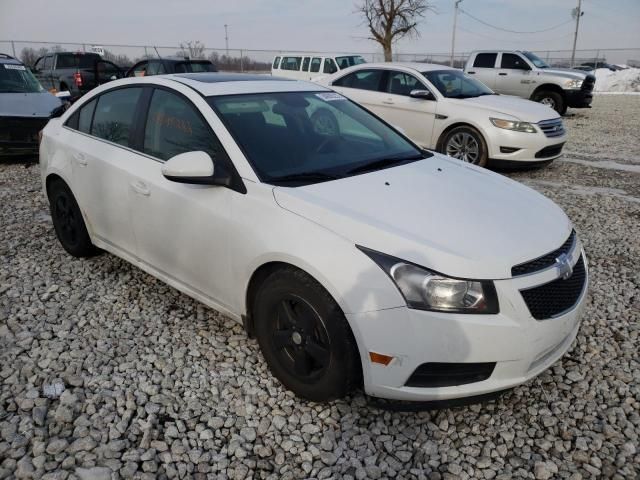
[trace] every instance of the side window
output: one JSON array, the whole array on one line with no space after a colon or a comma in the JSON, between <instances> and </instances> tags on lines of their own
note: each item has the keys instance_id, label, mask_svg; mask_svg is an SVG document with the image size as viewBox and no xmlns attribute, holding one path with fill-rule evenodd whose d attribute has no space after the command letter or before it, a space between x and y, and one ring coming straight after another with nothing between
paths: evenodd
<instances>
[{"instance_id":1,"label":"side window","mask_svg":"<svg viewBox=\"0 0 640 480\"><path fill-rule=\"evenodd\" d=\"M327 74L331 74L335 73L338 69L333 59L331 58L325 58L324 64L323 73Z\"/></svg>"},{"instance_id":2,"label":"side window","mask_svg":"<svg viewBox=\"0 0 640 480\"><path fill-rule=\"evenodd\" d=\"M93 117L94 111L97 103L97 99L94 99L80 109L79 113L78 128L79 131L89 134L91 130L91 124Z\"/></svg>"},{"instance_id":3,"label":"side window","mask_svg":"<svg viewBox=\"0 0 640 480\"><path fill-rule=\"evenodd\" d=\"M501 68L506 69L531 70L527 64L519 55L508 53L503 53L501 61Z\"/></svg>"},{"instance_id":4,"label":"side window","mask_svg":"<svg viewBox=\"0 0 640 480\"><path fill-rule=\"evenodd\" d=\"M147 60L136 65L133 69L132 73L129 74L129 76L140 77L145 75L147 70L148 64Z\"/></svg>"},{"instance_id":5,"label":"side window","mask_svg":"<svg viewBox=\"0 0 640 480\"><path fill-rule=\"evenodd\" d=\"M301 63L302 57L283 57L281 67L282 70L300 70Z\"/></svg>"},{"instance_id":6,"label":"side window","mask_svg":"<svg viewBox=\"0 0 640 480\"><path fill-rule=\"evenodd\" d=\"M280 58L282 57L278 56L274 58L273 65L273 69L277 69L279 68Z\"/></svg>"},{"instance_id":7,"label":"side window","mask_svg":"<svg viewBox=\"0 0 640 480\"><path fill-rule=\"evenodd\" d=\"M476 55L473 66L479 68L494 68L496 63L497 53L480 53Z\"/></svg>"},{"instance_id":8,"label":"side window","mask_svg":"<svg viewBox=\"0 0 640 480\"><path fill-rule=\"evenodd\" d=\"M333 85L338 86L374 91L378 91L380 86L380 82L384 72L383 70L375 69L369 70L361 70L347 75L333 82Z\"/></svg>"},{"instance_id":9,"label":"side window","mask_svg":"<svg viewBox=\"0 0 640 480\"><path fill-rule=\"evenodd\" d=\"M313 57L310 64L310 72L315 73L319 72L320 70L321 62L321 58L317 57Z\"/></svg>"},{"instance_id":10,"label":"side window","mask_svg":"<svg viewBox=\"0 0 640 480\"><path fill-rule=\"evenodd\" d=\"M44 67L44 56L43 58L39 58L33 66L33 70L35 71L36 70L43 69Z\"/></svg>"},{"instance_id":11,"label":"side window","mask_svg":"<svg viewBox=\"0 0 640 480\"><path fill-rule=\"evenodd\" d=\"M423 90L427 88L417 79L412 75L401 72L395 72L391 71L389 75L387 83L387 92L393 94L407 96L409 96L411 91L418 89Z\"/></svg>"},{"instance_id":12,"label":"side window","mask_svg":"<svg viewBox=\"0 0 640 480\"><path fill-rule=\"evenodd\" d=\"M150 61L148 64L145 75L157 75L165 73L164 64L160 61Z\"/></svg>"},{"instance_id":13,"label":"side window","mask_svg":"<svg viewBox=\"0 0 640 480\"><path fill-rule=\"evenodd\" d=\"M91 134L97 137L125 146L129 146L129 139L133 124L134 113L142 90L141 88L125 88L108 92L100 96L97 103L91 128Z\"/></svg>"},{"instance_id":14,"label":"side window","mask_svg":"<svg viewBox=\"0 0 640 480\"><path fill-rule=\"evenodd\" d=\"M52 68L53 62L53 56L47 56L44 58L43 67L41 67L45 70L49 70Z\"/></svg>"},{"instance_id":15,"label":"side window","mask_svg":"<svg viewBox=\"0 0 640 480\"><path fill-rule=\"evenodd\" d=\"M309 69L310 57L304 57L302 65L302 70L306 72Z\"/></svg>"},{"instance_id":16,"label":"side window","mask_svg":"<svg viewBox=\"0 0 640 480\"><path fill-rule=\"evenodd\" d=\"M219 141L198 111L190 102L178 95L161 89L155 89L150 104L145 129L143 151L148 154L162 160L166 160L178 154L193 151L206 151L213 159L220 158L226 155Z\"/></svg>"}]
</instances>

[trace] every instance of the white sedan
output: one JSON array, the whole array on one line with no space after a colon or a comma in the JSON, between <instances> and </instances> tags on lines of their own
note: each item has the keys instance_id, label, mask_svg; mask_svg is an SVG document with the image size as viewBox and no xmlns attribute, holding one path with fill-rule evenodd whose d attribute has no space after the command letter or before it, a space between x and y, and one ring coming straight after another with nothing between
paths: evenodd
<instances>
[{"instance_id":1,"label":"white sedan","mask_svg":"<svg viewBox=\"0 0 640 480\"><path fill-rule=\"evenodd\" d=\"M510 167L544 165L560 156L567 137L563 123L557 112L545 105L511 96L497 95L485 85L459 70L440 65L421 63L383 63L358 65L319 79L318 83L325 85L359 103L403 131L414 141L424 148L430 148L467 162L482 166L488 165ZM324 121L330 127L331 118Z\"/></svg>"},{"instance_id":2,"label":"white sedan","mask_svg":"<svg viewBox=\"0 0 640 480\"><path fill-rule=\"evenodd\" d=\"M44 128L40 150L41 173L57 237L68 253L82 258L106 249L194 298L244 324L249 334L256 336L270 370L287 387L304 398L319 401L340 397L362 384L369 395L404 400L442 400L496 392L523 383L549 367L567 351L576 336L587 289L587 267L581 244L565 213L546 197L500 175L422 149L355 103L317 84L256 76L204 73L122 79L96 88ZM338 131L325 128L328 114L338 119Z\"/></svg>"}]
</instances>

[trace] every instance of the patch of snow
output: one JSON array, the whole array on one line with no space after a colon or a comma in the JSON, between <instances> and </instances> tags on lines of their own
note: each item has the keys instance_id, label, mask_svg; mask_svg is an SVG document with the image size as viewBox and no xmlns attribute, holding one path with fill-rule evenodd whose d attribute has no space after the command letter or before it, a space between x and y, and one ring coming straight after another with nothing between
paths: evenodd
<instances>
[{"instance_id":1,"label":"patch of snow","mask_svg":"<svg viewBox=\"0 0 640 480\"><path fill-rule=\"evenodd\" d=\"M599 160L592 161L579 159L568 157L564 157L559 160L592 167L623 171L636 173L640 173L640 165L624 164L609 160Z\"/></svg>"},{"instance_id":2,"label":"patch of snow","mask_svg":"<svg viewBox=\"0 0 640 480\"><path fill-rule=\"evenodd\" d=\"M597 68L595 72L596 79L594 92L640 92L640 68L629 68L624 70L612 71L607 68Z\"/></svg>"},{"instance_id":3,"label":"patch of snow","mask_svg":"<svg viewBox=\"0 0 640 480\"><path fill-rule=\"evenodd\" d=\"M570 185L563 183L541 180L536 180L532 179L522 182L531 186L538 185L546 187L559 188L575 195L584 195L588 196L595 195L606 195L634 203L640 203L640 198L634 197L628 194L625 190L605 187L597 187L577 185Z\"/></svg>"}]
</instances>

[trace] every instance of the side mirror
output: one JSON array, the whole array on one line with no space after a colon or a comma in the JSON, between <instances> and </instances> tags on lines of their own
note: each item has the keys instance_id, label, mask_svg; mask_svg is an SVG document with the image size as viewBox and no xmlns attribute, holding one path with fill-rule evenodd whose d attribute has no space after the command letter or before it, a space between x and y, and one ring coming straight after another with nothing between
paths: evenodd
<instances>
[{"instance_id":1,"label":"side mirror","mask_svg":"<svg viewBox=\"0 0 640 480\"><path fill-rule=\"evenodd\" d=\"M176 155L163 164L161 171L164 177L171 181L182 183L208 185L224 184L226 183L215 175L214 162L208 154L202 151L193 151Z\"/></svg>"},{"instance_id":2,"label":"side mirror","mask_svg":"<svg viewBox=\"0 0 640 480\"><path fill-rule=\"evenodd\" d=\"M435 100L435 98L433 94L428 90L416 89L418 90L412 90L410 93L410 97L413 98L421 99L426 100Z\"/></svg>"}]
</instances>

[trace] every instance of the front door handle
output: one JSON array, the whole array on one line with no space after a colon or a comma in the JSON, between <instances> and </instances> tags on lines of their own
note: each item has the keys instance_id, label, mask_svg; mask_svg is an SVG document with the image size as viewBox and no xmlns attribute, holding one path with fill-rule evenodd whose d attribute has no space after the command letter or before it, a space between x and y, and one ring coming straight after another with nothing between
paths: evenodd
<instances>
[{"instance_id":1,"label":"front door handle","mask_svg":"<svg viewBox=\"0 0 640 480\"><path fill-rule=\"evenodd\" d=\"M473 71L470 71L466 73L470 74L474 74L477 72Z\"/></svg>"},{"instance_id":2,"label":"front door handle","mask_svg":"<svg viewBox=\"0 0 640 480\"><path fill-rule=\"evenodd\" d=\"M73 156L74 161L77 163L81 166L85 167L88 163L85 157L82 153L74 153Z\"/></svg>"},{"instance_id":3,"label":"front door handle","mask_svg":"<svg viewBox=\"0 0 640 480\"><path fill-rule=\"evenodd\" d=\"M150 191L146 184L140 181L135 181L137 182L131 183L131 188L137 193L143 196L149 196L151 192Z\"/></svg>"},{"instance_id":4,"label":"front door handle","mask_svg":"<svg viewBox=\"0 0 640 480\"><path fill-rule=\"evenodd\" d=\"M393 100L387 99L389 100L382 100L382 103L388 105L392 105L394 104Z\"/></svg>"},{"instance_id":5,"label":"front door handle","mask_svg":"<svg viewBox=\"0 0 640 480\"><path fill-rule=\"evenodd\" d=\"M508 74L503 72L499 72L498 75L503 76L509 75Z\"/></svg>"}]
</instances>

